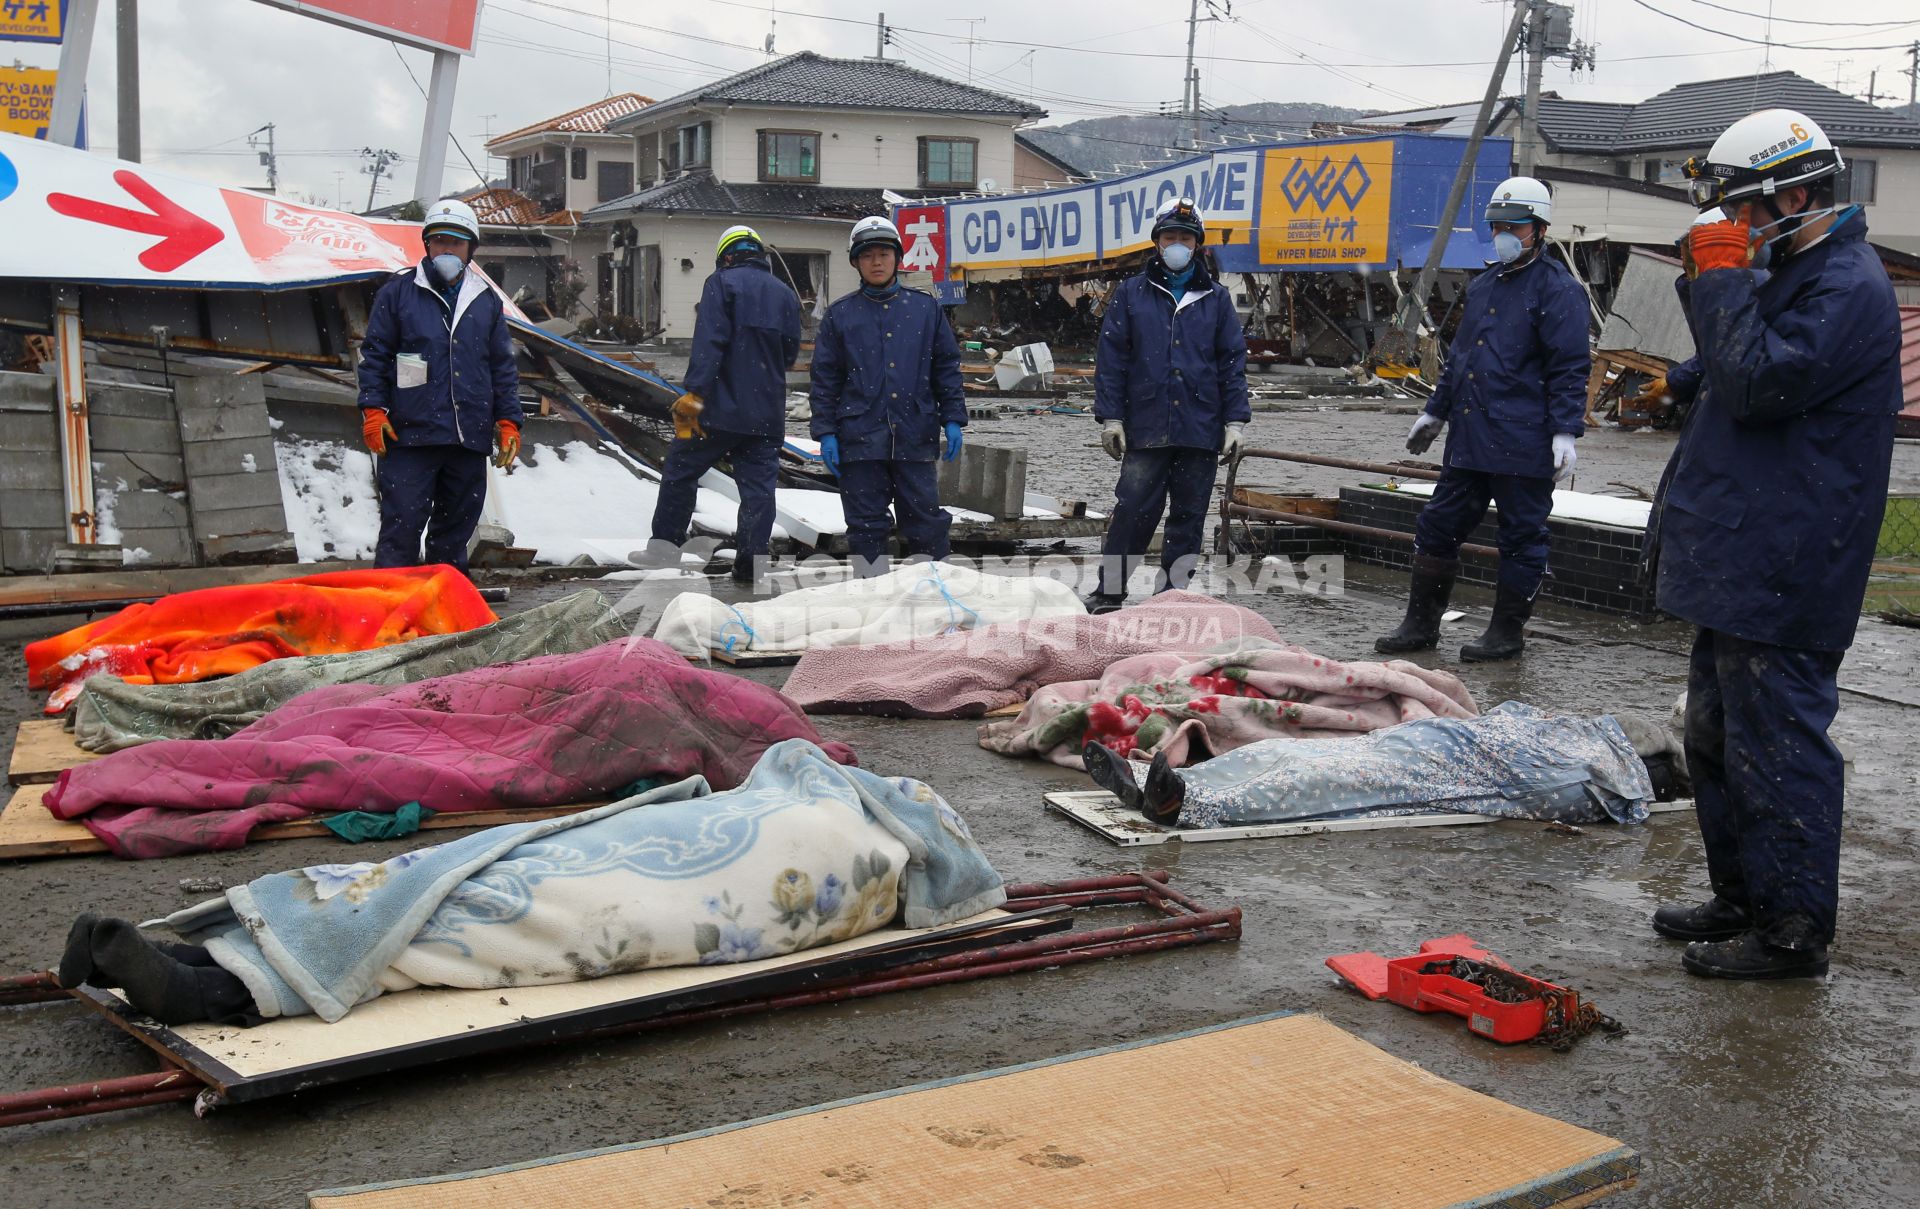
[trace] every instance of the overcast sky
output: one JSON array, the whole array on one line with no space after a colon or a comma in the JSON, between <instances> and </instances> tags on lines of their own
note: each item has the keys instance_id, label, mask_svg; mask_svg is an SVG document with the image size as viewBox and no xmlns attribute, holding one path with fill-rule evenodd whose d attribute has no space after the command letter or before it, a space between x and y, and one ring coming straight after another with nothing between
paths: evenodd
<instances>
[{"instance_id":1,"label":"overcast sky","mask_svg":"<svg viewBox=\"0 0 1920 1209\"><path fill-rule=\"evenodd\" d=\"M974 82L1034 101L1048 112L1047 125L1178 102L1187 37L1184 0L879 0L816 0L802 4L697 0L484 0L478 54L462 63L453 132L482 171L485 138L619 92L635 91L660 99L767 60L763 45L772 26L777 53L873 54L876 13L883 3L896 34L889 56L950 77ZM283 192L364 208L369 184L361 147L402 152L399 183L378 196L382 205L411 194L422 120L425 86L432 56L249 0L140 0L144 160L229 185L265 184L247 132L274 122ZM1481 0L1233 0L1230 18L1202 23L1196 43L1206 104L1303 100L1382 110L1478 99L1511 8ZM1548 61L1544 87L1578 99L1635 101L1681 82L1752 74L1766 61L1863 97L1875 68L1883 105L1907 99L1906 46L1920 36L1916 0L1774 0L1772 20L1724 9L1768 9L1764 0L1582 0L1574 5L1576 35L1597 47L1597 67L1575 75L1563 61ZM93 146L115 147L114 0L101 0L89 109ZM449 152L445 191L464 190L476 179L457 149ZM8 58L52 67L58 48L17 44ZM1516 59L1506 85L1517 92L1523 79ZM1653 9L1709 28L1692 28Z\"/></svg>"}]
</instances>

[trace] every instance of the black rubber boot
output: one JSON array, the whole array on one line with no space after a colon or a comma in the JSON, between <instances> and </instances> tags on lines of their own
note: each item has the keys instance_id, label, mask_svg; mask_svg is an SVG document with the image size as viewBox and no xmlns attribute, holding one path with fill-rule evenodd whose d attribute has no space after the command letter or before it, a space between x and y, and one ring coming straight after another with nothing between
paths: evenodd
<instances>
[{"instance_id":1,"label":"black rubber boot","mask_svg":"<svg viewBox=\"0 0 1920 1209\"><path fill-rule=\"evenodd\" d=\"M1184 802L1184 784L1164 752L1158 752L1152 759L1144 785L1142 812L1153 822L1170 825L1178 821Z\"/></svg>"},{"instance_id":2,"label":"black rubber boot","mask_svg":"<svg viewBox=\"0 0 1920 1209\"><path fill-rule=\"evenodd\" d=\"M1488 662L1508 660L1522 655L1524 648L1524 628L1533 607L1532 599L1523 597L1502 585L1497 591L1491 619L1487 629L1479 639L1462 647L1459 655L1464 662Z\"/></svg>"},{"instance_id":3,"label":"black rubber boot","mask_svg":"<svg viewBox=\"0 0 1920 1209\"><path fill-rule=\"evenodd\" d=\"M1412 575L1406 614L1397 630L1376 640L1376 652L1393 654L1432 649L1438 644L1441 619L1447 607L1459 567L1458 559L1442 559L1416 552L1413 558Z\"/></svg>"},{"instance_id":4,"label":"black rubber boot","mask_svg":"<svg viewBox=\"0 0 1920 1209\"><path fill-rule=\"evenodd\" d=\"M61 986L68 989L78 988L93 976L92 931L101 918L94 913L82 913L72 925L57 971L57 977Z\"/></svg>"},{"instance_id":5,"label":"black rubber boot","mask_svg":"<svg viewBox=\"0 0 1920 1209\"><path fill-rule=\"evenodd\" d=\"M1082 757L1089 774L1100 787L1113 794L1129 809L1142 810L1142 794L1131 768L1131 762L1113 750L1097 742L1088 742L1083 746Z\"/></svg>"},{"instance_id":6,"label":"black rubber boot","mask_svg":"<svg viewBox=\"0 0 1920 1209\"><path fill-rule=\"evenodd\" d=\"M1125 606L1125 595L1112 595L1096 592L1083 599L1083 604L1090 615L1097 616L1115 613Z\"/></svg>"},{"instance_id":7,"label":"black rubber boot","mask_svg":"<svg viewBox=\"0 0 1920 1209\"><path fill-rule=\"evenodd\" d=\"M1828 974L1829 960L1826 946L1810 921L1796 915L1763 930L1748 931L1735 938L1716 942L1698 942L1689 945L1682 957L1683 968L1697 976L1744 980L1765 980L1819 977Z\"/></svg>"},{"instance_id":8,"label":"black rubber boot","mask_svg":"<svg viewBox=\"0 0 1920 1209\"><path fill-rule=\"evenodd\" d=\"M1691 906L1669 905L1658 908L1652 918L1653 930L1663 936L1686 941L1718 941L1740 936L1751 927L1751 918L1746 910L1716 895L1704 903Z\"/></svg>"}]
</instances>

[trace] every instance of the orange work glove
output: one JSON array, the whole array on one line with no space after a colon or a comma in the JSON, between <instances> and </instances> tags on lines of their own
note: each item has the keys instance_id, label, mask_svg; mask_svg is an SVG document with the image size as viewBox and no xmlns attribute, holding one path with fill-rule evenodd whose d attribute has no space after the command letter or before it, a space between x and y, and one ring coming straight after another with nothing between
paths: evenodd
<instances>
[{"instance_id":1,"label":"orange work glove","mask_svg":"<svg viewBox=\"0 0 1920 1209\"><path fill-rule=\"evenodd\" d=\"M520 449L520 429L518 424L509 420L500 420L495 423L498 452L494 460L495 467L509 471L518 457Z\"/></svg>"},{"instance_id":2,"label":"orange work glove","mask_svg":"<svg viewBox=\"0 0 1920 1209\"><path fill-rule=\"evenodd\" d=\"M1632 401L1644 408L1659 404L1670 393L1666 378L1662 376L1651 379L1635 394Z\"/></svg>"},{"instance_id":3,"label":"orange work glove","mask_svg":"<svg viewBox=\"0 0 1920 1209\"><path fill-rule=\"evenodd\" d=\"M1700 273L1719 269L1744 269L1750 267L1755 252L1764 239L1743 220L1701 224L1692 229L1687 239L1682 261L1691 280Z\"/></svg>"},{"instance_id":4,"label":"orange work glove","mask_svg":"<svg viewBox=\"0 0 1920 1209\"><path fill-rule=\"evenodd\" d=\"M698 418L705 404L699 395L687 391L677 398L672 405L671 411L674 423L675 439L703 438L707 435Z\"/></svg>"},{"instance_id":5,"label":"orange work glove","mask_svg":"<svg viewBox=\"0 0 1920 1209\"><path fill-rule=\"evenodd\" d=\"M397 441L397 433L388 419L388 414L384 409L374 408L363 409L363 440L368 449L376 455L386 455L388 441Z\"/></svg>"}]
</instances>

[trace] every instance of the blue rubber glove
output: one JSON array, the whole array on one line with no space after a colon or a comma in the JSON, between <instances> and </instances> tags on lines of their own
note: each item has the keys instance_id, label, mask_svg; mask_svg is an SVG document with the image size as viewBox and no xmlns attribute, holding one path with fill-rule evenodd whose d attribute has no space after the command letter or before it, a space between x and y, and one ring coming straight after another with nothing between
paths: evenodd
<instances>
[{"instance_id":1,"label":"blue rubber glove","mask_svg":"<svg viewBox=\"0 0 1920 1209\"><path fill-rule=\"evenodd\" d=\"M820 445L822 460L828 470L837 476L839 472L840 451L837 436L829 434L820 438Z\"/></svg>"},{"instance_id":2,"label":"blue rubber glove","mask_svg":"<svg viewBox=\"0 0 1920 1209\"><path fill-rule=\"evenodd\" d=\"M944 426L944 430L947 448L942 460L950 462L959 457L963 444L963 426L956 422L949 422Z\"/></svg>"}]
</instances>

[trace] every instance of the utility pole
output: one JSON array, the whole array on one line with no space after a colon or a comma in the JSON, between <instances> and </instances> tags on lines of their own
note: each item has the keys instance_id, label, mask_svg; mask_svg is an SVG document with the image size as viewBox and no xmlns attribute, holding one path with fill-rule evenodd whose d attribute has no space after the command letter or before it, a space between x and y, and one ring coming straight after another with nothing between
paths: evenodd
<instances>
[{"instance_id":1,"label":"utility pole","mask_svg":"<svg viewBox=\"0 0 1920 1209\"><path fill-rule=\"evenodd\" d=\"M361 169L371 176L371 180L366 208L369 212L373 209L375 196L380 185L381 177L387 173L388 168L400 158L398 153L391 150L367 148L363 148L361 155L371 161Z\"/></svg>"},{"instance_id":2,"label":"utility pole","mask_svg":"<svg viewBox=\"0 0 1920 1209\"><path fill-rule=\"evenodd\" d=\"M260 142L259 136L265 135L266 150L259 153L259 162L267 169L268 189L269 193L278 194L277 160L274 141L275 135L275 123L268 123L248 135L249 146L257 150Z\"/></svg>"},{"instance_id":3,"label":"utility pole","mask_svg":"<svg viewBox=\"0 0 1920 1209\"><path fill-rule=\"evenodd\" d=\"M1183 81L1183 95L1182 110L1188 124L1188 147L1198 146L1198 100L1194 61L1196 42L1199 0L1192 0L1190 8L1189 31Z\"/></svg>"},{"instance_id":4,"label":"utility pole","mask_svg":"<svg viewBox=\"0 0 1920 1209\"><path fill-rule=\"evenodd\" d=\"M969 32L965 42L968 48L968 73L967 80L970 85L973 81L973 54L974 48L978 41L977 36L977 25L985 23L986 17L980 18L950 18L946 20L958 23L964 23L969 25Z\"/></svg>"},{"instance_id":5,"label":"utility pole","mask_svg":"<svg viewBox=\"0 0 1920 1209\"><path fill-rule=\"evenodd\" d=\"M1442 212L1437 217L1435 233L1425 262L1412 290L1403 297L1397 327L1377 347L1376 356L1383 360L1406 358L1412 353L1419 324L1425 313L1425 301L1444 255L1458 213L1477 164L1478 153L1488 127L1493 107L1502 87L1513 50L1529 11L1529 0L1516 0L1513 17L1503 39L1502 46Z\"/></svg>"},{"instance_id":6,"label":"utility pole","mask_svg":"<svg viewBox=\"0 0 1920 1209\"><path fill-rule=\"evenodd\" d=\"M117 128L116 149L117 157L128 162L141 162L141 142L138 36L138 0L118 0L116 36L117 90Z\"/></svg>"},{"instance_id":7,"label":"utility pole","mask_svg":"<svg viewBox=\"0 0 1920 1209\"><path fill-rule=\"evenodd\" d=\"M1909 106L1919 103L1916 99L1920 94L1920 39L1910 45L1909 55L1911 62L1911 67L1904 73L1909 75Z\"/></svg>"},{"instance_id":8,"label":"utility pole","mask_svg":"<svg viewBox=\"0 0 1920 1209\"><path fill-rule=\"evenodd\" d=\"M882 10L878 15L876 33L876 52L874 58L879 59L884 59L887 42L887 25L885 19L885 14Z\"/></svg>"},{"instance_id":9,"label":"utility pole","mask_svg":"<svg viewBox=\"0 0 1920 1209\"><path fill-rule=\"evenodd\" d=\"M1527 69L1524 104L1521 127L1522 137L1518 158L1518 175L1532 176L1539 161L1541 136L1539 122L1539 107L1545 55L1546 35L1543 5L1537 0L1528 0L1528 16L1526 32Z\"/></svg>"}]
</instances>

